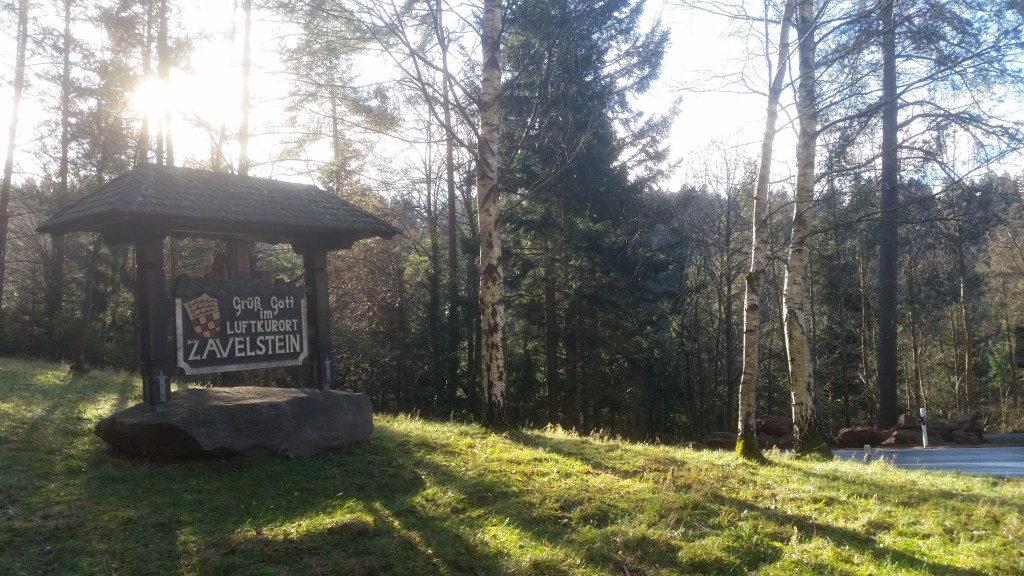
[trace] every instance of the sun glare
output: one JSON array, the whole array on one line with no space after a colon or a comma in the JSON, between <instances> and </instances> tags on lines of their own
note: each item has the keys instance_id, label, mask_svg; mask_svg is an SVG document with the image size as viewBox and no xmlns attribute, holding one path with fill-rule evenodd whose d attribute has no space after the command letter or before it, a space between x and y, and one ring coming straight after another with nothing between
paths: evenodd
<instances>
[{"instance_id":1,"label":"sun glare","mask_svg":"<svg viewBox=\"0 0 1024 576\"><path fill-rule=\"evenodd\" d=\"M142 121L149 121L151 126L169 116L176 152L182 156L208 157L211 144L223 126L229 133L237 129L241 117L240 106L241 92L240 74L235 64L221 54L196 53L189 71L173 70L167 83L154 77L142 82L131 96L132 106Z\"/></svg>"},{"instance_id":2,"label":"sun glare","mask_svg":"<svg viewBox=\"0 0 1024 576\"><path fill-rule=\"evenodd\" d=\"M134 109L139 115L150 119L161 118L165 113L170 112L170 105L173 100L170 96L168 86L162 81L156 78L151 78L144 81L134 92L131 96L131 102Z\"/></svg>"}]
</instances>

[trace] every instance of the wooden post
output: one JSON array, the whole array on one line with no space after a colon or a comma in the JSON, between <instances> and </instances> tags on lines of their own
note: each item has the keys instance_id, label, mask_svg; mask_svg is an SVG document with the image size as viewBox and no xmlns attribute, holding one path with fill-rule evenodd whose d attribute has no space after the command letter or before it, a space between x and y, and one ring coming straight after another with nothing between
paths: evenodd
<instances>
[{"instance_id":1,"label":"wooden post","mask_svg":"<svg viewBox=\"0 0 1024 576\"><path fill-rule=\"evenodd\" d=\"M329 391L334 378L334 368L331 356L331 329L328 293L327 264L327 250L315 247L302 250L305 280L307 314L310 332L309 336L310 356L314 386L324 391Z\"/></svg>"},{"instance_id":2,"label":"wooden post","mask_svg":"<svg viewBox=\"0 0 1024 576\"><path fill-rule=\"evenodd\" d=\"M140 369L143 380L143 398L153 409L160 409L170 396L170 383L174 370L169 341L169 323L164 271L163 237L135 243L136 271L136 311L138 327L141 365Z\"/></svg>"},{"instance_id":3,"label":"wooden post","mask_svg":"<svg viewBox=\"0 0 1024 576\"><path fill-rule=\"evenodd\" d=\"M249 274L252 272L251 263L251 242L235 238L229 238L226 243L226 248L228 264L230 274L241 273Z\"/></svg>"}]
</instances>

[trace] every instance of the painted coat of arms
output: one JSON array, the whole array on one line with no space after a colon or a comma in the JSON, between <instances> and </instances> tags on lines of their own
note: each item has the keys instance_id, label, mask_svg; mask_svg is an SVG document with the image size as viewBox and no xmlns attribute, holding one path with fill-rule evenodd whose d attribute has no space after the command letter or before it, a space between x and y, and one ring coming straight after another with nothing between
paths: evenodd
<instances>
[{"instance_id":1,"label":"painted coat of arms","mask_svg":"<svg viewBox=\"0 0 1024 576\"><path fill-rule=\"evenodd\" d=\"M218 334L221 324L221 316L218 301L205 292L199 296L182 304L191 322L192 327L196 334L204 338L213 338Z\"/></svg>"}]
</instances>

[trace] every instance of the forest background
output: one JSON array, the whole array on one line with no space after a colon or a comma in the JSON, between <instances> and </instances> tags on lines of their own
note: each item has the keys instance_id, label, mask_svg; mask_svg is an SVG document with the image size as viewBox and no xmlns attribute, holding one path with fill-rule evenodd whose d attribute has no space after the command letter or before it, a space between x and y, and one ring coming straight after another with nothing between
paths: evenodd
<instances>
[{"instance_id":1,"label":"forest background","mask_svg":"<svg viewBox=\"0 0 1024 576\"><path fill-rule=\"evenodd\" d=\"M84 234L53 240L34 231L51 212L141 162L165 163L314 183L395 223L404 233L394 241L367 241L331 257L331 302L338 387L368 394L377 410L469 419L482 418L477 208L475 183L480 67L480 7L472 3L345 0L208 3L181 1L0 1L7 117L12 121L0 213L0 354L69 360L72 364L135 368L134 254ZM735 430L742 361L742 321L758 151L744 144L759 139L739 127L762 121L783 5L774 3L661 3L639 0L533 0L505 2L502 38L501 163L509 418L519 425L599 430L639 439L701 438L709 430ZM895 389L899 410L951 414L980 409L993 429L1024 429L1021 377L1014 365L1015 327L1024 324L1024 173L1023 169L1024 7L1020 1L818 2L816 14L818 133L807 311L820 423L827 430L876 421L879 404L878 341L892 335L896 345ZM761 304L758 413L788 414L790 403L782 303L795 174L788 167L794 98L789 90L782 100L781 134L769 197L769 258ZM881 205L883 39L888 31L896 41L899 167L897 205ZM171 275L208 270L217 241L168 241ZM257 268L289 280L301 279L301 261L285 246L255 245ZM892 248L899 280L895 310L879 302L879 248ZM667 55L677 40L705 61L703 75ZM711 125L729 136L709 145L700 133ZM701 51L686 39L711 42ZM708 98L733 106L708 107Z\"/></svg>"}]
</instances>

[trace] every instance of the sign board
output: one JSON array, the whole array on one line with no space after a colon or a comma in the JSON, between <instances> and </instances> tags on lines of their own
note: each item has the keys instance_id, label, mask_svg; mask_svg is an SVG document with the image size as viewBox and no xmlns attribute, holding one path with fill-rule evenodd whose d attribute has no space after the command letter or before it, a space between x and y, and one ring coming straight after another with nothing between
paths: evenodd
<instances>
[{"instance_id":1,"label":"sign board","mask_svg":"<svg viewBox=\"0 0 1024 576\"><path fill-rule=\"evenodd\" d=\"M295 365L301 364L308 356L308 344L305 290L293 283L260 281L243 274L237 274L229 282L215 282L183 276L177 281L174 293L174 312L176 328L177 366L189 375Z\"/></svg>"}]
</instances>

